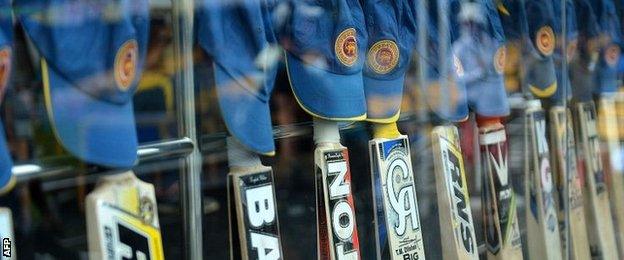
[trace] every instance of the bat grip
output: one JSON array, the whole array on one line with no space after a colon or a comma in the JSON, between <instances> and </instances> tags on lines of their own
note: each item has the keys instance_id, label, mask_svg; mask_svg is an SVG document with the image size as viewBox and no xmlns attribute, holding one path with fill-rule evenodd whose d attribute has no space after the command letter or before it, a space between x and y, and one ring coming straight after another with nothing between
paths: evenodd
<instances>
[{"instance_id":1,"label":"bat grip","mask_svg":"<svg viewBox=\"0 0 624 260\"><path fill-rule=\"evenodd\" d=\"M316 117L315 116L313 120L314 140L315 144L328 143L340 143L340 138L338 122L324 119Z\"/></svg>"},{"instance_id":2,"label":"bat grip","mask_svg":"<svg viewBox=\"0 0 624 260\"><path fill-rule=\"evenodd\" d=\"M255 153L247 149L241 144L233 137L229 136L226 140L227 144L227 148L228 164L230 168L237 167L245 167L245 168L258 166L262 166L259 156Z\"/></svg>"}]
</instances>

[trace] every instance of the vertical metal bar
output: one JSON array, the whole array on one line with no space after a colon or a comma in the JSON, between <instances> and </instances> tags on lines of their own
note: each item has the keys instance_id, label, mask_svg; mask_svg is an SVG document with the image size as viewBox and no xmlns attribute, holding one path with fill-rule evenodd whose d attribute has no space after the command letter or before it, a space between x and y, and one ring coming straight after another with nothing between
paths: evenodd
<instances>
[{"instance_id":1,"label":"vertical metal bar","mask_svg":"<svg viewBox=\"0 0 624 260\"><path fill-rule=\"evenodd\" d=\"M174 43L174 49L177 69L175 86L180 92L176 97L176 106L178 118L178 125L179 133L185 137L189 138L196 144L191 154L185 158L180 170L180 190L184 223L185 253L185 259L202 259L202 233L201 174L201 155L197 147L198 141L196 132L195 111L195 102L193 70L193 21L194 7L193 0L172 0Z\"/></svg>"}]
</instances>

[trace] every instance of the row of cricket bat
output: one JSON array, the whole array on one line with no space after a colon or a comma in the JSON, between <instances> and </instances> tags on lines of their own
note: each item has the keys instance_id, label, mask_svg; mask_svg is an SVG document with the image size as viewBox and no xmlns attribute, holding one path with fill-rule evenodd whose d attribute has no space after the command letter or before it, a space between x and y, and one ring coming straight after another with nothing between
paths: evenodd
<instances>
[{"instance_id":1,"label":"row of cricket bat","mask_svg":"<svg viewBox=\"0 0 624 260\"><path fill-rule=\"evenodd\" d=\"M601 140L597 126L598 114L594 102L576 103L569 108L554 105L546 114L539 100L529 100L525 111L524 150L526 225L528 259L620 259L624 245L624 178L620 167L612 167L609 175L604 173L600 143L606 143L610 154L620 154L617 131L617 120L613 113L603 113L606 131ZM425 259L423 240L408 138L397 131L396 124L375 126L375 135L369 144L374 211L376 259ZM348 151L340 142L337 125L320 119L315 121L315 161L317 236L318 259L361 259L354 202L351 190L351 176ZM515 194L508 171L507 135L503 124L496 120L479 125L479 139L482 168L482 212L487 259L523 259ZM267 166L243 171L231 171L229 188L231 215L231 253L234 259L283 259L271 169ZM457 128L451 124L433 128L432 139L443 259L479 259L471 206ZM604 98L599 101L600 111L615 111L614 100ZM326 135L327 131L336 133Z\"/></svg>"},{"instance_id":2,"label":"row of cricket bat","mask_svg":"<svg viewBox=\"0 0 624 260\"><path fill-rule=\"evenodd\" d=\"M600 114L593 102L575 103L570 109L560 106L551 107L547 115L538 100L528 100L524 116L525 190L527 249L529 259L622 259L624 246L624 178L621 165L614 163L622 160L614 99L604 98L599 101ZM399 133L396 124L374 124L374 138L369 142L376 250L376 259L424 260L427 241L423 240L408 137ZM153 185L138 180L133 173L129 172L104 178L87 199L87 217L90 257L96 259L164 259ZM362 259L359 242L354 200L351 190L351 174L347 148L341 145L337 123L319 119L314 121L317 240L318 259ZM260 165L249 168L231 168L228 180L228 206L230 217L230 254L232 259L283 259L273 177L270 167ZM508 170L507 136L503 123L491 120L478 123L482 170L481 206L487 259L523 259L523 254L515 196ZM479 259L475 229L457 128L451 124L435 127L432 132L432 141L443 259ZM609 169L608 174L603 170L602 150L607 150ZM602 133L598 131L599 114Z\"/></svg>"}]
</instances>

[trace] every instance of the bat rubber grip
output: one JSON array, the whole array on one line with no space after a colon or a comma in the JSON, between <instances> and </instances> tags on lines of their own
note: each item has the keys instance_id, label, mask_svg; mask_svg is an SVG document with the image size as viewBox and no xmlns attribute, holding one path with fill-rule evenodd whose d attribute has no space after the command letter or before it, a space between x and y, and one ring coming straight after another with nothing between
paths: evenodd
<instances>
[{"instance_id":1,"label":"bat rubber grip","mask_svg":"<svg viewBox=\"0 0 624 260\"><path fill-rule=\"evenodd\" d=\"M374 138L380 138L393 139L398 137L401 135L395 122L391 123L377 123L373 124L373 132Z\"/></svg>"},{"instance_id":2,"label":"bat rubber grip","mask_svg":"<svg viewBox=\"0 0 624 260\"><path fill-rule=\"evenodd\" d=\"M235 167L254 167L262 165L259 156L255 153L247 149L241 144L233 137L229 136L226 141L227 143L227 148L228 164L230 168Z\"/></svg>"},{"instance_id":3,"label":"bat rubber grip","mask_svg":"<svg viewBox=\"0 0 624 260\"><path fill-rule=\"evenodd\" d=\"M314 136L314 140L315 144L328 143L340 143L340 138L338 122L319 118L315 117L313 121Z\"/></svg>"}]
</instances>

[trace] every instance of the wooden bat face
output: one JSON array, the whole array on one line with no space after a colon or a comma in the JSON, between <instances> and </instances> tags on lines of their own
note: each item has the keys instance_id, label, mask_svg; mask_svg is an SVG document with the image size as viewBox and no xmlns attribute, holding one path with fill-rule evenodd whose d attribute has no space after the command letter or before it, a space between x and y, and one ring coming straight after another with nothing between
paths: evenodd
<instances>
[{"instance_id":1,"label":"wooden bat face","mask_svg":"<svg viewBox=\"0 0 624 260\"><path fill-rule=\"evenodd\" d=\"M506 135L504 129L499 129L495 130L482 130L479 139L484 173L483 178L483 191L482 196L485 234L487 247L489 256L496 258L512 257L515 259L522 258L521 242L516 209L516 199L510 183L508 172L507 148Z\"/></svg>"},{"instance_id":2,"label":"wooden bat face","mask_svg":"<svg viewBox=\"0 0 624 260\"><path fill-rule=\"evenodd\" d=\"M424 259L424 252L414 180L411 163L408 140L405 135L396 139L370 140L370 146L373 192L375 200L376 239L378 259Z\"/></svg>"},{"instance_id":3,"label":"wooden bat face","mask_svg":"<svg viewBox=\"0 0 624 260\"><path fill-rule=\"evenodd\" d=\"M283 259L280 237L276 203L274 192L273 174L270 167L262 167L256 171L238 172L231 172L228 178L228 187L230 195L230 234L232 246L231 252L233 259ZM231 213L235 213L234 217Z\"/></svg>"},{"instance_id":4,"label":"wooden bat face","mask_svg":"<svg viewBox=\"0 0 624 260\"><path fill-rule=\"evenodd\" d=\"M317 148L315 154L317 162L316 167L317 222L318 230L319 259L360 259L360 254L359 243L355 213L355 207L351 190L351 172L350 172L348 152L346 148L343 147L339 148Z\"/></svg>"},{"instance_id":5,"label":"wooden bat face","mask_svg":"<svg viewBox=\"0 0 624 260\"><path fill-rule=\"evenodd\" d=\"M457 129L453 126L439 126L434 129L433 134L433 148L436 172L436 182L440 223L440 228L442 235L443 255L445 259L478 259L478 253L476 239L465 174L463 160L459 144L459 140ZM452 239L448 239L446 234L453 234Z\"/></svg>"},{"instance_id":6,"label":"wooden bat face","mask_svg":"<svg viewBox=\"0 0 624 260\"><path fill-rule=\"evenodd\" d=\"M89 241L89 251L91 258L100 259L149 259L156 260L164 258L161 235L160 231L153 185L140 181L130 172L107 177L94 191L87 196L87 218Z\"/></svg>"}]
</instances>

